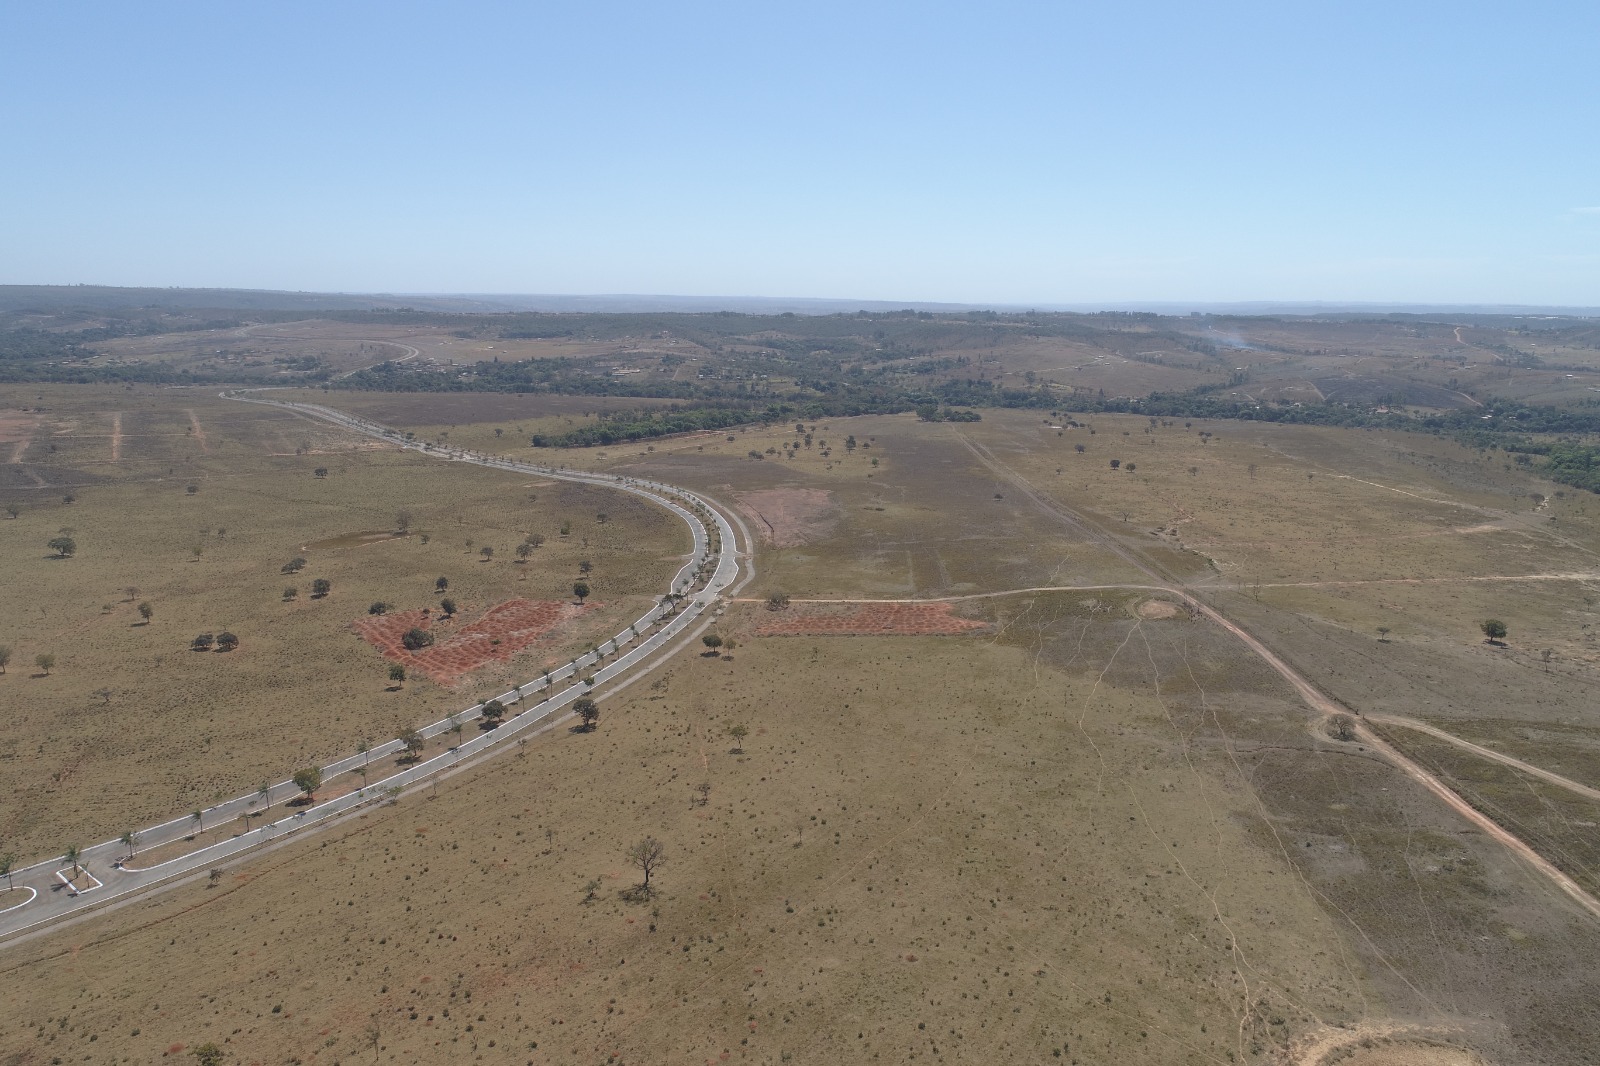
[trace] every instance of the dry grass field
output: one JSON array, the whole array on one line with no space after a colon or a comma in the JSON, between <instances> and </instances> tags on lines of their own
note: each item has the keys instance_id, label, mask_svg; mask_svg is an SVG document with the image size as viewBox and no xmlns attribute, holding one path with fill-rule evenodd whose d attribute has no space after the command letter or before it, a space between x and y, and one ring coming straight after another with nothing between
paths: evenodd
<instances>
[{"instance_id":1,"label":"dry grass field","mask_svg":"<svg viewBox=\"0 0 1600 1066\"><path fill-rule=\"evenodd\" d=\"M677 519L629 496L432 460L352 439L283 412L222 401L209 392L27 387L0 391L0 408L28 407L28 438L13 443L0 498L20 513L0 520L0 553L7 561L7 611L0 638L14 653L0 684L8 724L0 743L0 847L29 859L92 843L288 776L296 768L353 752L361 739L385 740L401 727L435 720L618 631L659 595L689 549L688 532ZM459 613L440 630L469 629L486 610L506 600L569 601L581 560L591 562L592 607L512 658L469 673L444 689L417 675L398 690L389 682L387 660L349 628L377 601L438 613L444 596L454 599ZM190 651L198 632L238 634L237 651ZM531 532L548 538L523 564L512 551ZM77 549L60 559L45 544L67 530ZM410 512L409 536L349 536L394 530L400 511ZM56 656L48 675L34 664L40 653ZM332 582L328 597L312 596L318 578ZM280 572L296 557L307 560L299 574ZM147 624L136 609L143 602L154 610ZM443 597L434 591L441 575L450 581Z\"/></svg>"},{"instance_id":2,"label":"dry grass field","mask_svg":"<svg viewBox=\"0 0 1600 1066\"><path fill-rule=\"evenodd\" d=\"M1593 959L1600 931L1544 881L1359 742L1338 740L1246 646L1160 592L1118 586L1183 582L1355 711L1408 715L1581 781L1596 781L1587 621L1598 514L1499 462L1433 439L1283 427L1092 418L1093 430L1050 430L1035 413L996 412L960 426L881 416L793 424L576 453L493 445L534 410L429 411L419 398L370 397L363 412L415 431L448 427L451 443L680 482L734 506L759 538L755 581L718 624L726 654L682 653L665 671L606 700L596 733L557 731L421 792L199 882L5 950L0 1050L20 1062L178 1059L207 1041L245 1062L772 1062L1355 1063L1365 1066L1585 1063L1600 1039ZM524 492L555 493L487 478L482 496L445 496L467 476L448 465L363 448L325 464L357 469L373 515L390 514L416 486L416 536L351 551L391 553L334 577L342 626L391 579L431 599L430 573L503 575L473 602L551 598L572 571L469 561L463 540L515 544ZM1529 842L1588 867L1583 800L1569 795L1538 809L1444 743L1413 734L1395 738L1540 830ZM939 598L975 629L941 636L821 635L854 608L799 601ZM662 583L682 534L610 503L612 523L586 526L574 501L574 535L656 545L631 573L643 593ZM640 899L623 850L648 833L668 848L652 899ZM424 697L383 692L375 651L334 629L375 701ZM1509 647L1484 646L1476 624L1491 612L1511 625ZM52 516L134 488L107 480ZM252 474L314 493L336 480ZM331 517L319 536L384 525ZM221 498L223 458L215 475L188 504Z\"/></svg>"}]
</instances>

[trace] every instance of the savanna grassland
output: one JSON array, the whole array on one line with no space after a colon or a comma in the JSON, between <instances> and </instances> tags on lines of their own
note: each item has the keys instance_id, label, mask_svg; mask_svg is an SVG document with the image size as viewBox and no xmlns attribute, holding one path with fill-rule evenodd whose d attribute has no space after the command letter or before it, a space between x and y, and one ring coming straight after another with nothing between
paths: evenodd
<instances>
[{"instance_id":1,"label":"savanna grassland","mask_svg":"<svg viewBox=\"0 0 1600 1066\"><path fill-rule=\"evenodd\" d=\"M0 751L0 836L7 851L43 856L72 842L91 843L255 787L429 721L525 680L629 623L662 591L688 551L688 532L677 519L630 496L426 459L348 437L284 412L220 400L212 392L31 386L8 389L0 400L13 425L1 501L19 512L0 521L0 551L7 560L8 610L0 641L14 650L0 686L9 713ZM399 687L389 680L387 660L348 628L379 601L405 611L454 601L457 615L435 626L444 635L503 600L568 601L579 576L593 588L592 609L508 663L491 665L444 689L416 674ZM191 640L199 633L238 635L234 651L192 651ZM532 532L547 538L523 563L513 551ZM64 535L76 546L66 559L46 545ZM55 656L48 674L36 665L38 655ZM316 580L330 581L329 595L314 596ZM295 558L306 560L297 574L282 571ZM408 535L391 537L403 513Z\"/></svg>"},{"instance_id":2,"label":"savanna grassland","mask_svg":"<svg viewBox=\"0 0 1600 1066\"><path fill-rule=\"evenodd\" d=\"M1299 695L1263 658L1185 599L1216 610L1473 805L1594 891L1600 727L1592 714L1600 510L1496 447L1406 431L1072 411L1070 397L1205 386L1266 403L1324 403L1338 389L1364 403L1467 408L1488 388L1579 390L1595 339L1574 326L1552 339L1513 324L1107 321L1040 326L1006 319L683 322L712 316L538 316L473 323L278 323L187 354L190 366L271 341L259 370L314 354L331 376L390 360L385 379L454 374L462 388L279 393L341 407L455 447L667 481L706 493L750 531L754 581L715 620L721 653L694 645L644 681L606 695L596 731L557 729L415 793L188 885L4 949L0 1050L19 1061L149 1061L215 1042L229 1062L857 1062L1274 1063L1392 1066L1588 1062L1600 1041L1595 920L1486 833ZM3 490L22 507L0 530L30 604L1 639L18 649L2 685L31 687L10 759L41 852L80 823L112 837L123 821L168 814L454 708L483 687L387 689L383 659L345 628L374 601L436 606L433 578L446 574L463 614L509 597L563 598L586 558L608 616L552 639L551 652L583 646L660 592L688 546L681 525L617 495L371 447L302 419L189 391L24 385L0 395L16 455ZM471 390L506 372L465 359L523 361L614 381L660 380L763 401L833 361L874 381L1059 390L1060 409L984 407L979 422L799 411L724 429L582 449L528 444L674 398ZM757 635L880 601L937 602L973 628L952 636ZM623 852L646 835L667 849L647 895ZM192 630L230 627L243 638L236 653L189 653ZM411 535L316 550L345 533L390 530L404 508ZM548 535L526 565L508 555L529 531ZM158 342L128 337L121 358L159 358ZM46 558L61 527L79 543L73 559ZM46 644L60 653L48 678L26 667ZM314 576L333 579L329 598L306 598ZM1506 639L1487 643L1481 622L1504 620Z\"/></svg>"}]
</instances>

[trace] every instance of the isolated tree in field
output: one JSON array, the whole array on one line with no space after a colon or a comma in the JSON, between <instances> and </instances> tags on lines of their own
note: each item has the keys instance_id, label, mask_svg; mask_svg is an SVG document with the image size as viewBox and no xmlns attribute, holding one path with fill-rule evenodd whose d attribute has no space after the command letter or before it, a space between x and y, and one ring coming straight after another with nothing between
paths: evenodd
<instances>
[{"instance_id":1,"label":"isolated tree in field","mask_svg":"<svg viewBox=\"0 0 1600 1066\"><path fill-rule=\"evenodd\" d=\"M211 633L207 632L199 634L192 640L191 645L192 650L197 651L208 651L215 645L215 636Z\"/></svg>"},{"instance_id":2,"label":"isolated tree in field","mask_svg":"<svg viewBox=\"0 0 1600 1066\"><path fill-rule=\"evenodd\" d=\"M137 610L143 621L148 624L152 619L154 612L154 608L148 601L139 603Z\"/></svg>"},{"instance_id":3,"label":"isolated tree in field","mask_svg":"<svg viewBox=\"0 0 1600 1066\"><path fill-rule=\"evenodd\" d=\"M320 578L312 581L312 592L313 598L322 598L327 596L331 591L331 580Z\"/></svg>"},{"instance_id":4,"label":"isolated tree in field","mask_svg":"<svg viewBox=\"0 0 1600 1066\"><path fill-rule=\"evenodd\" d=\"M591 592L590 586L586 583L582 582L578 582L573 585L573 593L581 605Z\"/></svg>"},{"instance_id":5,"label":"isolated tree in field","mask_svg":"<svg viewBox=\"0 0 1600 1066\"><path fill-rule=\"evenodd\" d=\"M1497 643L1504 640L1508 632L1507 624L1497 619L1488 619L1480 623L1480 628L1489 643Z\"/></svg>"},{"instance_id":6,"label":"isolated tree in field","mask_svg":"<svg viewBox=\"0 0 1600 1066\"><path fill-rule=\"evenodd\" d=\"M1328 734L1334 739L1344 742L1349 742L1357 739L1354 721L1349 715L1341 714L1336 714L1331 719L1328 726Z\"/></svg>"},{"instance_id":7,"label":"isolated tree in field","mask_svg":"<svg viewBox=\"0 0 1600 1066\"><path fill-rule=\"evenodd\" d=\"M453 599L448 597L441 600L440 607L445 616L453 616L457 610L457 604Z\"/></svg>"},{"instance_id":8,"label":"isolated tree in field","mask_svg":"<svg viewBox=\"0 0 1600 1066\"><path fill-rule=\"evenodd\" d=\"M702 642L704 646L714 652L721 648L724 642L722 637L715 633L707 633L702 638Z\"/></svg>"},{"instance_id":9,"label":"isolated tree in field","mask_svg":"<svg viewBox=\"0 0 1600 1066\"><path fill-rule=\"evenodd\" d=\"M223 652L228 652L234 650L239 646L240 640L235 634L225 631L217 635L217 650Z\"/></svg>"},{"instance_id":10,"label":"isolated tree in field","mask_svg":"<svg viewBox=\"0 0 1600 1066\"><path fill-rule=\"evenodd\" d=\"M137 596L140 589L136 586L127 586L123 588L126 598L126 602L132 602Z\"/></svg>"},{"instance_id":11,"label":"isolated tree in field","mask_svg":"<svg viewBox=\"0 0 1600 1066\"><path fill-rule=\"evenodd\" d=\"M64 864L71 864L73 869L73 879L75 880L79 874L80 870L81 848L75 844L67 847L64 852L63 859Z\"/></svg>"},{"instance_id":12,"label":"isolated tree in field","mask_svg":"<svg viewBox=\"0 0 1600 1066\"><path fill-rule=\"evenodd\" d=\"M515 554L519 563L525 563L527 559L533 552L533 546L525 541L517 546L515 550Z\"/></svg>"},{"instance_id":13,"label":"isolated tree in field","mask_svg":"<svg viewBox=\"0 0 1600 1066\"><path fill-rule=\"evenodd\" d=\"M1086 445L1079 443L1074 445L1074 451L1079 454L1083 454L1086 450Z\"/></svg>"},{"instance_id":14,"label":"isolated tree in field","mask_svg":"<svg viewBox=\"0 0 1600 1066\"><path fill-rule=\"evenodd\" d=\"M316 791L320 788L323 778L321 769L314 767L308 767L297 771L293 774L292 781L299 790L304 793L309 801L314 801Z\"/></svg>"},{"instance_id":15,"label":"isolated tree in field","mask_svg":"<svg viewBox=\"0 0 1600 1066\"><path fill-rule=\"evenodd\" d=\"M407 676L405 667L400 664L391 664L388 671L388 676L391 681L395 683L397 689L402 688Z\"/></svg>"},{"instance_id":16,"label":"isolated tree in field","mask_svg":"<svg viewBox=\"0 0 1600 1066\"><path fill-rule=\"evenodd\" d=\"M1110 468L1115 470L1119 468L1122 462L1118 459L1113 459L1109 461Z\"/></svg>"},{"instance_id":17,"label":"isolated tree in field","mask_svg":"<svg viewBox=\"0 0 1600 1066\"><path fill-rule=\"evenodd\" d=\"M541 547L546 540L545 534L537 533L532 533L527 536L525 542L535 549Z\"/></svg>"},{"instance_id":18,"label":"isolated tree in field","mask_svg":"<svg viewBox=\"0 0 1600 1066\"><path fill-rule=\"evenodd\" d=\"M35 658L35 664L43 673L48 675L56 664L56 656L52 653L40 653Z\"/></svg>"},{"instance_id":19,"label":"isolated tree in field","mask_svg":"<svg viewBox=\"0 0 1600 1066\"><path fill-rule=\"evenodd\" d=\"M650 892L650 880L655 871L667 863L664 845L652 836L647 836L626 851L627 860L641 871L643 878L641 889L647 896Z\"/></svg>"},{"instance_id":20,"label":"isolated tree in field","mask_svg":"<svg viewBox=\"0 0 1600 1066\"><path fill-rule=\"evenodd\" d=\"M735 746L734 751L735 754L743 754L742 742L749 732L748 727L742 724L737 723L728 727L727 733L733 738Z\"/></svg>"},{"instance_id":21,"label":"isolated tree in field","mask_svg":"<svg viewBox=\"0 0 1600 1066\"><path fill-rule=\"evenodd\" d=\"M1258 468L1257 464L1253 463L1248 465L1247 470L1250 479L1255 479Z\"/></svg>"},{"instance_id":22,"label":"isolated tree in field","mask_svg":"<svg viewBox=\"0 0 1600 1066\"><path fill-rule=\"evenodd\" d=\"M600 715L599 709L595 700L586 696L574 701L573 710L582 723L584 731L592 731Z\"/></svg>"},{"instance_id":23,"label":"isolated tree in field","mask_svg":"<svg viewBox=\"0 0 1600 1066\"><path fill-rule=\"evenodd\" d=\"M495 549L491 546L486 545L480 548L480 554L485 561L491 561Z\"/></svg>"},{"instance_id":24,"label":"isolated tree in field","mask_svg":"<svg viewBox=\"0 0 1600 1066\"><path fill-rule=\"evenodd\" d=\"M694 790L699 796L699 801L701 806L707 805L709 800L709 796L712 790L712 786L710 782L703 782L695 786Z\"/></svg>"},{"instance_id":25,"label":"isolated tree in field","mask_svg":"<svg viewBox=\"0 0 1600 1066\"><path fill-rule=\"evenodd\" d=\"M581 574L586 575L592 572L593 566L590 560L585 559L580 562L578 567Z\"/></svg>"},{"instance_id":26,"label":"isolated tree in field","mask_svg":"<svg viewBox=\"0 0 1600 1066\"><path fill-rule=\"evenodd\" d=\"M327 478L329 472L326 467L319 467L314 469L314 476L319 479Z\"/></svg>"},{"instance_id":27,"label":"isolated tree in field","mask_svg":"<svg viewBox=\"0 0 1600 1066\"><path fill-rule=\"evenodd\" d=\"M300 572L305 566L307 561L303 558L297 557L282 566L280 572L286 574L292 574Z\"/></svg>"},{"instance_id":28,"label":"isolated tree in field","mask_svg":"<svg viewBox=\"0 0 1600 1066\"><path fill-rule=\"evenodd\" d=\"M56 552L58 558L68 558L75 554L76 544L72 537L64 536L59 536L48 541L47 547Z\"/></svg>"},{"instance_id":29,"label":"isolated tree in field","mask_svg":"<svg viewBox=\"0 0 1600 1066\"><path fill-rule=\"evenodd\" d=\"M606 524L609 520L609 516L606 512L601 512L596 515L597 522L602 525Z\"/></svg>"},{"instance_id":30,"label":"isolated tree in field","mask_svg":"<svg viewBox=\"0 0 1600 1066\"><path fill-rule=\"evenodd\" d=\"M387 603L382 601L378 601L369 605L368 611L369 615L381 616L386 614L391 606Z\"/></svg>"},{"instance_id":31,"label":"isolated tree in field","mask_svg":"<svg viewBox=\"0 0 1600 1066\"><path fill-rule=\"evenodd\" d=\"M485 723L491 728L499 727L506 715L506 708L497 700L488 700L482 707L482 717Z\"/></svg>"},{"instance_id":32,"label":"isolated tree in field","mask_svg":"<svg viewBox=\"0 0 1600 1066\"><path fill-rule=\"evenodd\" d=\"M1387 642L1387 638L1391 628L1387 626L1378 626L1377 631L1379 635L1380 642Z\"/></svg>"},{"instance_id":33,"label":"isolated tree in field","mask_svg":"<svg viewBox=\"0 0 1600 1066\"><path fill-rule=\"evenodd\" d=\"M414 762L420 755L426 743L425 739L419 730L414 727L407 727L399 732L396 737L404 749L404 759L409 762Z\"/></svg>"},{"instance_id":34,"label":"isolated tree in field","mask_svg":"<svg viewBox=\"0 0 1600 1066\"><path fill-rule=\"evenodd\" d=\"M435 593L441 593L448 589L450 583L447 577L442 576L436 579L435 586Z\"/></svg>"},{"instance_id":35,"label":"isolated tree in field","mask_svg":"<svg viewBox=\"0 0 1600 1066\"><path fill-rule=\"evenodd\" d=\"M413 520L413 514L408 510L402 509L397 512L395 518L395 531L401 533L406 533L409 529Z\"/></svg>"},{"instance_id":36,"label":"isolated tree in field","mask_svg":"<svg viewBox=\"0 0 1600 1066\"><path fill-rule=\"evenodd\" d=\"M16 505L7 505L5 509L8 519L16 519L20 514L21 508Z\"/></svg>"},{"instance_id":37,"label":"isolated tree in field","mask_svg":"<svg viewBox=\"0 0 1600 1066\"><path fill-rule=\"evenodd\" d=\"M283 590L282 597L285 602L292 601L298 598L298 588L295 586L286 586Z\"/></svg>"},{"instance_id":38,"label":"isolated tree in field","mask_svg":"<svg viewBox=\"0 0 1600 1066\"><path fill-rule=\"evenodd\" d=\"M402 644L407 650L415 652L432 645L435 639L432 633L419 627L412 627L402 637Z\"/></svg>"},{"instance_id":39,"label":"isolated tree in field","mask_svg":"<svg viewBox=\"0 0 1600 1066\"><path fill-rule=\"evenodd\" d=\"M11 646L5 645L0 645L0 674L4 674L13 654Z\"/></svg>"}]
</instances>

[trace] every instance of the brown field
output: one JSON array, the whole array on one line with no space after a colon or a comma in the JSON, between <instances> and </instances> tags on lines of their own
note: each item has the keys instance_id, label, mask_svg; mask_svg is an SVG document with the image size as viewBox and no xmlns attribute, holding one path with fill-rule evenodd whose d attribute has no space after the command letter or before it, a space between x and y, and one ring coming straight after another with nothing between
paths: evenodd
<instances>
[{"instance_id":1,"label":"brown field","mask_svg":"<svg viewBox=\"0 0 1600 1066\"><path fill-rule=\"evenodd\" d=\"M14 386L0 389L0 406L38 416L42 428L21 464L0 464L0 503L15 503L20 516L0 519L8 611L0 621L0 643L14 649L0 686L8 726L0 741L0 849L31 862L75 842L94 843L286 777L298 767L351 753L362 739L385 739L404 725L430 722L543 670L627 625L663 591L690 544L682 522L630 496L436 461L359 441L284 412L227 402L195 391ZM422 677L394 692L382 653L352 636L347 625L377 600L400 612L439 608L434 579L447 576L465 626L497 604L565 600L585 558L594 566L586 579L601 602L513 655L506 634L491 634L481 665L441 686ZM196 633L237 633L240 647L228 654L191 652ZM524 564L513 560L514 546L533 531L549 538ZM78 547L73 558L57 559L45 544L68 528ZM379 536L403 509L412 515L410 537ZM311 582L319 577L333 583L328 598L312 598ZM112 455L114 415L122 426L121 456ZM47 675L33 664L39 653L58 659ZM298 575L279 572L296 556L308 561ZM143 601L154 609L147 625L135 609Z\"/></svg>"},{"instance_id":2,"label":"brown field","mask_svg":"<svg viewBox=\"0 0 1600 1066\"><path fill-rule=\"evenodd\" d=\"M797 544L761 546L748 597L794 596L787 614L734 603L717 625L738 651L715 659L684 652L663 672L606 700L598 732L559 730L402 801L230 869L217 889L196 883L0 954L9 994L0 1051L30 1061L156 1057L214 1040L238 1061L755 1062L1395 1063L1587 1063L1600 1037L1593 959L1600 930L1544 880L1361 744L1335 740L1276 674L1217 626L1145 586L1182 582L1354 710L1407 714L1581 778L1593 761L1587 631L1600 512L1449 442L1373 433L1094 417L1094 430L1053 431L1033 413L987 412L981 424L922 424L905 415L822 420L792 460L766 454L793 436L793 425L540 458L662 477L726 501L772 491L830 503L838 522ZM962 604L904 605L916 617L988 627L984 639L809 635L754 641L766 626L904 618L899 605L806 605L800 600L958 597ZM1589 865L1577 798L1539 808L1535 846ZM1519 781L1450 764L1457 778L1525 821L1536 814ZM669 848L653 899L639 898L622 849L649 833ZM558 567L513 592L474 587L472 613L511 597L555 600L574 571ZM1512 625L1510 648L1486 648L1476 624L1492 611ZM413 538L335 552L391 560L420 547ZM470 562L456 532L453 575L515 567ZM342 593L335 581L339 625L375 595ZM488 500L456 504L473 530L486 528ZM351 514L321 536L382 527ZM229 439L197 405L214 450ZM362 481L382 485L371 450ZM450 507L415 524L437 532Z\"/></svg>"},{"instance_id":3,"label":"brown field","mask_svg":"<svg viewBox=\"0 0 1600 1066\"><path fill-rule=\"evenodd\" d=\"M951 603L924 604L877 603L854 605L829 605L801 604L787 608L777 620L766 622L756 627L755 636L883 635L912 636L955 635L988 628L984 621L954 616Z\"/></svg>"},{"instance_id":4,"label":"brown field","mask_svg":"<svg viewBox=\"0 0 1600 1066\"><path fill-rule=\"evenodd\" d=\"M427 608L377 616L366 616L350 623L351 628L392 662L400 663L444 686L489 664L510 662L514 657L543 640L557 626L571 623L588 611L598 610L604 605L588 601L582 608L571 603L514 599L494 605L477 618L456 629L453 620ZM435 633L435 644L414 652L405 648L401 639L413 627Z\"/></svg>"}]
</instances>

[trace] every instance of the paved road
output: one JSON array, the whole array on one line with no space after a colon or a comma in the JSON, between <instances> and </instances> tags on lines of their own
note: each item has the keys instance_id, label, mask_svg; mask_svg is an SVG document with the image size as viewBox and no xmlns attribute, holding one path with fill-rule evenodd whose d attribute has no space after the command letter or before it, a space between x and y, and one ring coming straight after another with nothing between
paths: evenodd
<instances>
[{"instance_id":1,"label":"paved road","mask_svg":"<svg viewBox=\"0 0 1600 1066\"><path fill-rule=\"evenodd\" d=\"M638 495L668 509L684 520L693 533L693 551L659 602L637 620L592 651L495 698L514 712L498 729L460 733L466 740L442 754L393 773L384 760L399 753L401 742L392 739L323 767L324 788L340 775L368 771L362 788L294 812L279 807L276 818L225 840L145 868L136 857L124 864L129 848L115 839L83 849L78 862L84 876L76 886L66 883L72 867L56 857L12 872L16 892L3 897L29 896L25 901L0 911L0 941L100 905L235 860L251 850L307 830L394 795L434 775L520 740L558 720L569 705L590 690L600 695L606 684L647 672L665 660L662 649L706 620L722 593L742 583L735 530L723 514L695 494L658 482L556 468L403 440L399 431L319 405L288 403L254 395L263 389L223 393L224 398L285 408L445 460L601 486ZM266 794L242 795L203 810L137 831L138 852L188 838L201 828L236 822L300 795L291 781L271 785ZM479 718L483 706L477 703L454 716L422 727L423 736L432 737Z\"/></svg>"}]
</instances>

